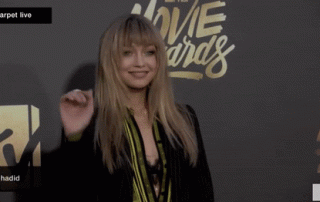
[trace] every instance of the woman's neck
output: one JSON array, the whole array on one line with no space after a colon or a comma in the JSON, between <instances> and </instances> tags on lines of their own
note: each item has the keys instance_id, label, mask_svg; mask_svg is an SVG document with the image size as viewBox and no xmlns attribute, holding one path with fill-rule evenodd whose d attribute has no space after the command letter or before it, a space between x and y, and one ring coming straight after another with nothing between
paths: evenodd
<instances>
[{"instance_id":1,"label":"woman's neck","mask_svg":"<svg viewBox=\"0 0 320 202\"><path fill-rule=\"evenodd\" d=\"M146 89L130 89L129 92L129 96L128 94L129 99L127 104L129 108L133 110L135 112L140 114L141 113L147 113L148 108L147 105L146 93Z\"/></svg>"}]
</instances>

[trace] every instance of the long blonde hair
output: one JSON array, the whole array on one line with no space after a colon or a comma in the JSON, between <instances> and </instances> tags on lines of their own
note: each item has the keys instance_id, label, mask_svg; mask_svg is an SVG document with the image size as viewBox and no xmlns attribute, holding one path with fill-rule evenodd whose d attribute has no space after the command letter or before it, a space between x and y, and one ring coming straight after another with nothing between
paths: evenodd
<instances>
[{"instance_id":1,"label":"long blonde hair","mask_svg":"<svg viewBox=\"0 0 320 202\"><path fill-rule=\"evenodd\" d=\"M148 87L147 94L148 110L150 122L156 119L161 123L169 140L173 147L179 146L184 147L185 157L189 157L190 164L195 166L198 156L198 146L194 128L190 116L182 114L180 107L175 104L170 79L168 75L167 64L167 56L165 50L165 44L158 30L154 27L150 21L140 15L130 14L130 15L119 18L105 31L100 40L99 65L97 70L95 92L95 100L98 111L95 136L95 142L101 147L103 162L112 174L116 168L121 167L126 160L130 161L124 147L126 138L123 126L124 120L129 117L128 110L124 103L128 89L126 85L120 79L118 71L121 51L124 46L131 46L132 43L144 45L154 45L156 48L156 57L158 70L153 80ZM183 111L188 112L185 108Z\"/></svg>"}]
</instances>

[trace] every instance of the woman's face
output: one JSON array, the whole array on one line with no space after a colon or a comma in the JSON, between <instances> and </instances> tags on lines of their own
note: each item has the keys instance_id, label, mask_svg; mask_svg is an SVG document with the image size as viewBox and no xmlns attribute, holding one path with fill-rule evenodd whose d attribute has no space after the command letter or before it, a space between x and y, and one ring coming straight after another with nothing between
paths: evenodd
<instances>
[{"instance_id":1,"label":"woman's face","mask_svg":"<svg viewBox=\"0 0 320 202\"><path fill-rule=\"evenodd\" d=\"M133 43L131 47L123 47L123 51L121 53L120 60L119 75L122 80L129 88L134 89L145 89L150 83L152 81L158 70L156 58L156 49L154 45L145 46L143 45L138 45Z\"/></svg>"}]
</instances>

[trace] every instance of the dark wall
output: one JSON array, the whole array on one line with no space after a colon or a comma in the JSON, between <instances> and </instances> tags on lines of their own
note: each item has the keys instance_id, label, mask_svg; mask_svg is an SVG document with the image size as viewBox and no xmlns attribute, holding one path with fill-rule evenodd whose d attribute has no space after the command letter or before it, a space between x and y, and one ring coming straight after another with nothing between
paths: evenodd
<instances>
[{"instance_id":1,"label":"dark wall","mask_svg":"<svg viewBox=\"0 0 320 202\"><path fill-rule=\"evenodd\" d=\"M163 30L168 26L168 33L164 39L168 45L169 57L169 71L174 72L173 83L177 101L189 104L196 110L199 119L213 181L216 201L220 202L267 201L312 201L312 183L320 183L317 171L320 160L315 151L320 147L317 141L320 119L319 106L320 40L320 2L315 0L281 0L204 1L182 0L170 3L163 0L153 1L136 0L132 1L119 0L115 1L38 1L8 1L0 3L0 7L52 7L52 24L0 24L0 80L0 106L32 105L40 109L40 125L38 133L41 140L41 153L42 161L46 161L46 156L58 148L61 140L59 110L58 106L60 97L63 93L75 88L85 89L93 87L94 69L97 62L99 38L110 22L119 15L131 12L136 3L140 4L142 14L155 3L153 21L159 15L156 25ZM0 192L1 201L18 201L19 193ZM7 129L0 124L0 133ZM190 11L190 19L183 24ZM173 30L175 19L179 22ZM173 40L176 33L177 39Z\"/></svg>"}]
</instances>

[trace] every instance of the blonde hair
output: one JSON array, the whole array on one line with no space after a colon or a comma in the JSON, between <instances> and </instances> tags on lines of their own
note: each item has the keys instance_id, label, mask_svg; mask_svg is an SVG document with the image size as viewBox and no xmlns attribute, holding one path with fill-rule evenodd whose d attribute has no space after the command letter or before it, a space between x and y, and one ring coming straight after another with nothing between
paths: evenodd
<instances>
[{"instance_id":1,"label":"blonde hair","mask_svg":"<svg viewBox=\"0 0 320 202\"><path fill-rule=\"evenodd\" d=\"M131 162L125 150L125 145L126 137L123 126L124 120L129 117L127 106L124 105L128 89L126 85L120 79L118 70L121 50L125 46L131 46L132 43L144 45L154 45L156 49L156 57L158 70L153 80L148 87L147 94L148 110L150 122L156 119L161 123L169 140L173 147L180 146L184 148L185 157L189 157L190 164L195 166L198 156L198 146L194 129L191 119L186 110L175 104L170 79L168 75L167 64L167 56L165 50L165 44L158 30L154 27L150 21L143 17L135 14L131 14L120 18L110 25L110 26L102 36L100 41L99 64L96 77L95 100L98 112L96 125L95 142L101 147L103 162L112 174L116 168L121 167L125 161Z\"/></svg>"}]
</instances>

